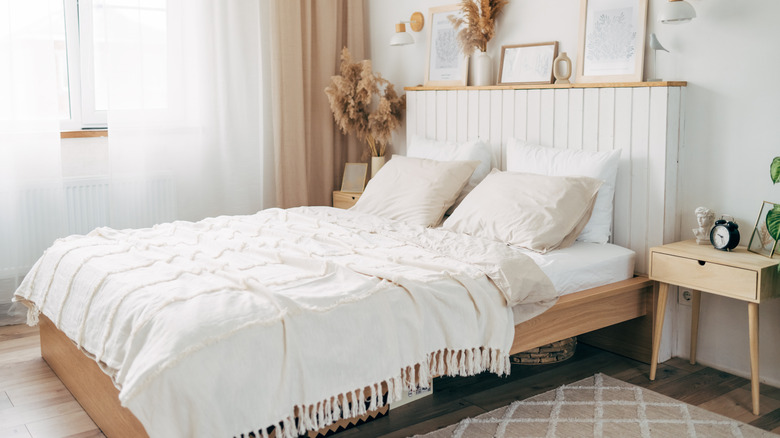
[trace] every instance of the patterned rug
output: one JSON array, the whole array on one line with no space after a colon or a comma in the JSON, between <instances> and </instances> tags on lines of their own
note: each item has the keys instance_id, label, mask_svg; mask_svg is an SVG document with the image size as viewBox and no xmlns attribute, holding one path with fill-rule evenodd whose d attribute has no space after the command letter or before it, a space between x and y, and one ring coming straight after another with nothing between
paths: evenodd
<instances>
[{"instance_id":1,"label":"patterned rug","mask_svg":"<svg viewBox=\"0 0 780 438\"><path fill-rule=\"evenodd\" d=\"M658 437L773 437L777 435L656 393L601 374L596 375L525 400L515 402L509 405L422 436L428 438L461 437L493 437L500 438L539 437L639 437L643 438Z\"/></svg>"}]
</instances>

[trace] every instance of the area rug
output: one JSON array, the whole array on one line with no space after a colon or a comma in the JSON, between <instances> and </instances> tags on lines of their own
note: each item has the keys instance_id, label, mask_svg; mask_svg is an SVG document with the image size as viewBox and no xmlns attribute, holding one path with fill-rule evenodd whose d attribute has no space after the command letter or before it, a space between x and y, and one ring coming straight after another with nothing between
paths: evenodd
<instances>
[{"instance_id":1,"label":"area rug","mask_svg":"<svg viewBox=\"0 0 780 438\"><path fill-rule=\"evenodd\" d=\"M494 437L501 438L540 437L642 437L705 437L709 438L730 437L777 437L777 435L656 393L601 374L596 375L525 400L515 402L509 405L422 436L428 438L461 437Z\"/></svg>"}]
</instances>

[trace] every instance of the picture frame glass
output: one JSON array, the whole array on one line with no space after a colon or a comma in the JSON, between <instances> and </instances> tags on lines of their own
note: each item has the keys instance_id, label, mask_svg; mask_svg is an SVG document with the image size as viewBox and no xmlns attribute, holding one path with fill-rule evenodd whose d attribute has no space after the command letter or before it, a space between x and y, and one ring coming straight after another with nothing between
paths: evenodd
<instances>
[{"instance_id":1,"label":"picture frame glass","mask_svg":"<svg viewBox=\"0 0 780 438\"><path fill-rule=\"evenodd\" d=\"M428 57L426 64L426 85L466 85L468 59L463 53L457 41L457 30L448 17L461 14L459 5L452 5L432 8L429 11Z\"/></svg>"},{"instance_id":2,"label":"picture frame glass","mask_svg":"<svg viewBox=\"0 0 780 438\"><path fill-rule=\"evenodd\" d=\"M554 61L557 56L557 42L530 44L507 46L502 46L501 67L499 78L499 84L548 84L553 82L553 75Z\"/></svg>"},{"instance_id":3,"label":"picture frame glass","mask_svg":"<svg viewBox=\"0 0 780 438\"><path fill-rule=\"evenodd\" d=\"M362 193L364 189L368 165L367 163L346 163L342 183L341 191L351 193Z\"/></svg>"},{"instance_id":4,"label":"picture frame glass","mask_svg":"<svg viewBox=\"0 0 780 438\"><path fill-rule=\"evenodd\" d=\"M780 220L776 217L780 214L780 204L764 201L760 211L748 245L748 251L772 258L777 249L777 242L770 233L768 226L775 227L774 223Z\"/></svg>"}]
</instances>

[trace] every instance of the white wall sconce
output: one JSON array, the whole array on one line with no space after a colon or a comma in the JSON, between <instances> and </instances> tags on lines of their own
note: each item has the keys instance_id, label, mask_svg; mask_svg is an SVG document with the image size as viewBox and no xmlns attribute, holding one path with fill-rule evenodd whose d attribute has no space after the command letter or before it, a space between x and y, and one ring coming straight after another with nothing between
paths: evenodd
<instances>
[{"instance_id":1,"label":"white wall sconce","mask_svg":"<svg viewBox=\"0 0 780 438\"><path fill-rule=\"evenodd\" d=\"M665 24L680 24L689 22L697 16L695 10L691 4L684 0L669 0L661 9L659 15L658 14L659 21Z\"/></svg>"},{"instance_id":2,"label":"white wall sconce","mask_svg":"<svg viewBox=\"0 0 780 438\"><path fill-rule=\"evenodd\" d=\"M399 46L412 44L415 42L411 34L407 33L405 23L409 23L412 31L416 32L420 32L424 25L424 15L420 12L414 12L411 16L410 21L402 21L395 25L396 33L391 37L390 44L392 46Z\"/></svg>"}]
</instances>

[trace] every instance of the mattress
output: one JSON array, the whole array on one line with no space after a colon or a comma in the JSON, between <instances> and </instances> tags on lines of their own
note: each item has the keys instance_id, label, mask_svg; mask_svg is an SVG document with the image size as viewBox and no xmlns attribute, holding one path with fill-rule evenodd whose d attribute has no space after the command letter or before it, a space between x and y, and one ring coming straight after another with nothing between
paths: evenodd
<instances>
[{"instance_id":1,"label":"mattress","mask_svg":"<svg viewBox=\"0 0 780 438\"><path fill-rule=\"evenodd\" d=\"M635 251L613 244L604 244L576 241L572 246L542 254L527 250L519 250L531 258L551 280L555 289L560 296L632 278L634 273L635 259ZM515 325L528 319L528 309L521 304L513 307Z\"/></svg>"},{"instance_id":2,"label":"mattress","mask_svg":"<svg viewBox=\"0 0 780 438\"><path fill-rule=\"evenodd\" d=\"M546 254L541 254L530 251L523 250L524 253L531 257L542 270L551 280L556 290L561 296L583 290L632 278L634 272L635 254L632 250L613 244L602 244L577 241L570 247L553 251Z\"/></svg>"}]
</instances>

